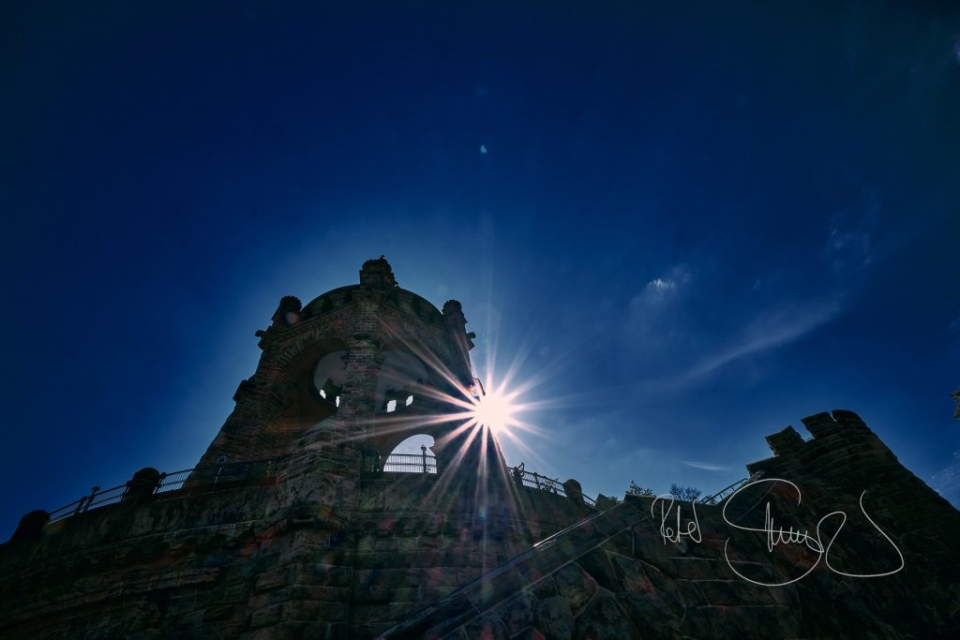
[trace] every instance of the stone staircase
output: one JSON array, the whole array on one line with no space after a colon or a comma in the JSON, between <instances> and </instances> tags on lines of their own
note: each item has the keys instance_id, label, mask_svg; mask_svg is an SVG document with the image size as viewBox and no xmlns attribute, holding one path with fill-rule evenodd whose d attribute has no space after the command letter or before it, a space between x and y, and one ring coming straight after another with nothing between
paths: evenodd
<instances>
[{"instance_id":1,"label":"stone staircase","mask_svg":"<svg viewBox=\"0 0 960 640\"><path fill-rule=\"evenodd\" d=\"M644 517L631 503L622 503L610 509L594 514L543 540L522 554L499 566L395 626L381 635L381 639L429 638L460 637L464 632L470 637L481 637L484 628L495 637L512 637L515 631L521 632L526 628L510 629L526 622L527 616L517 609L528 609L536 598L527 591L536 589L543 580L617 536L629 533L632 526ZM576 591L585 590L572 583L565 591L576 600ZM509 613L505 616L494 612L501 609Z\"/></svg>"}]
</instances>

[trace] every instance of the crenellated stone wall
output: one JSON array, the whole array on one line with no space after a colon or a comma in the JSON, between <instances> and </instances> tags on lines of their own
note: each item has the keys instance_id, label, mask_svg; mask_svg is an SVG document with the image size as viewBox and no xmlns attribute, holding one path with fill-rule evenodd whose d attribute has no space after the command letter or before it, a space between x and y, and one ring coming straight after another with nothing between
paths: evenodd
<instances>
[{"instance_id":1,"label":"crenellated stone wall","mask_svg":"<svg viewBox=\"0 0 960 640\"><path fill-rule=\"evenodd\" d=\"M960 513L903 467L866 425L851 411L836 411L803 419L814 439L805 442L791 427L767 438L777 456L748 466L751 472L763 472L762 479L742 489L717 507L628 496L625 503L595 515L531 549L384 633L383 638L717 638L954 638L960 630L960 555L951 538L960 532ZM791 533L811 535L811 539L788 542Z\"/></svg>"}]
</instances>

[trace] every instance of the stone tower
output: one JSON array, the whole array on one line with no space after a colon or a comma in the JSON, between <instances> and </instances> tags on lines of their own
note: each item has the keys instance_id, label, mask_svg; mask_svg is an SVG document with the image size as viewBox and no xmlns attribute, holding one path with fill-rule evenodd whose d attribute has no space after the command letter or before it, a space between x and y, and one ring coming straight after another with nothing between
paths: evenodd
<instances>
[{"instance_id":1,"label":"stone tower","mask_svg":"<svg viewBox=\"0 0 960 640\"><path fill-rule=\"evenodd\" d=\"M282 298L267 330L257 332L263 353L254 376L241 382L234 397L236 407L202 458L188 485L204 483L214 468L221 474L246 475L251 465L313 449L323 449L361 474L379 472L389 453L401 442L415 433L433 437L437 471L444 473L456 457L466 472L475 473L466 463L479 464L481 450L486 449L488 465L503 467L500 450L490 432L464 433L461 425L470 420L469 407L474 400L475 389L469 354L474 334L465 332L466 321L460 303L451 299L440 310L420 296L400 288L389 263L382 257L364 262L359 284L331 290L304 305L293 295Z\"/></svg>"}]
</instances>

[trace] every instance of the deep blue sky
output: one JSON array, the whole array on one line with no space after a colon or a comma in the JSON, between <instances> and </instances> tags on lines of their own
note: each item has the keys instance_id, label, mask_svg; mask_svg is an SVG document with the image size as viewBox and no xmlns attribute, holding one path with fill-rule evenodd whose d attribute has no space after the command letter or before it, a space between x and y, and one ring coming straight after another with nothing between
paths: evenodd
<instances>
[{"instance_id":1,"label":"deep blue sky","mask_svg":"<svg viewBox=\"0 0 960 640\"><path fill-rule=\"evenodd\" d=\"M496 345L498 373L519 358L519 378L543 381L524 398L551 401L550 408L525 414L543 434L524 437L532 452L506 445L508 462L582 483L587 493L622 494L632 480L661 492L675 481L711 492L745 476L744 464L769 456L763 437L811 413L838 408L857 410L911 471L960 506L960 430L949 395L960 381L960 8L951 2L637 2L608 3L253 3L5 3L0 16L0 192L4 347L0 538L9 536L23 512L72 502L96 483L113 487L146 465L170 471L193 466L232 409L232 394L260 357L253 331L266 327L281 295L294 294L305 302L330 289L355 282L362 260L386 254L401 285L438 304L456 297L478 337L477 370Z\"/></svg>"}]
</instances>

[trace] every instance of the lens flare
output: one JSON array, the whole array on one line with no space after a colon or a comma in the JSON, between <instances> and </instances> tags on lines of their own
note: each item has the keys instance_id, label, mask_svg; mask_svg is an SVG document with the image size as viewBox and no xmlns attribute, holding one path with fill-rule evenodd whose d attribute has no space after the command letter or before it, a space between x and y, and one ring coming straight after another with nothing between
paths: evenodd
<instances>
[{"instance_id":1,"label":"lens flare","mask_svg":"<svg viewBox=\"0 0 960 640\"><path fill-rule=\"evenodd\" d=\"M498 392L492 392L476 399L472 413L472 417L479 425L488 427L496 433L503 432L516 423L514 415L518 408L513 405L511 395L505 395Z\"/></svg>"},{"instance_id":2,"label":"lens flare","mask_svg":"<svg viewBox=\"0 0 960 640\"><path fill-rule=\"evenodd\" d=\"M385 403L383 413L375 418L380 436L421 435L432 437L431 451L438 453L438 481L428 494L430 498L441 495L461 473L446 473L447 470L476 474L485 480L476 486L486 491L489 473L502 473L508 487L516 488L507 473L507 465L523 460L536 463L539 457L539 449L530 447L529 438L545 438L544 430L530 422L531 413L560 406L556 399L532 401L526 399L532 389L545 383L544 373L520 379L520 371L526 352L521 352L505 370L497 368L494 357L495 345L489 345L477 365L479 376L469 381L463 379L463 373L455 374L434 352L419 341L401 333L393 325L385 324L383 329L406 351L419 360L429 374L429 380L407 385L413 401L399 400L392 406ZM430 405L443 408L437 412L416 410ZM502 451L505 443L510 453ZM514 459L508 463L506 455Z\"/></svg>"}]
</instances>

